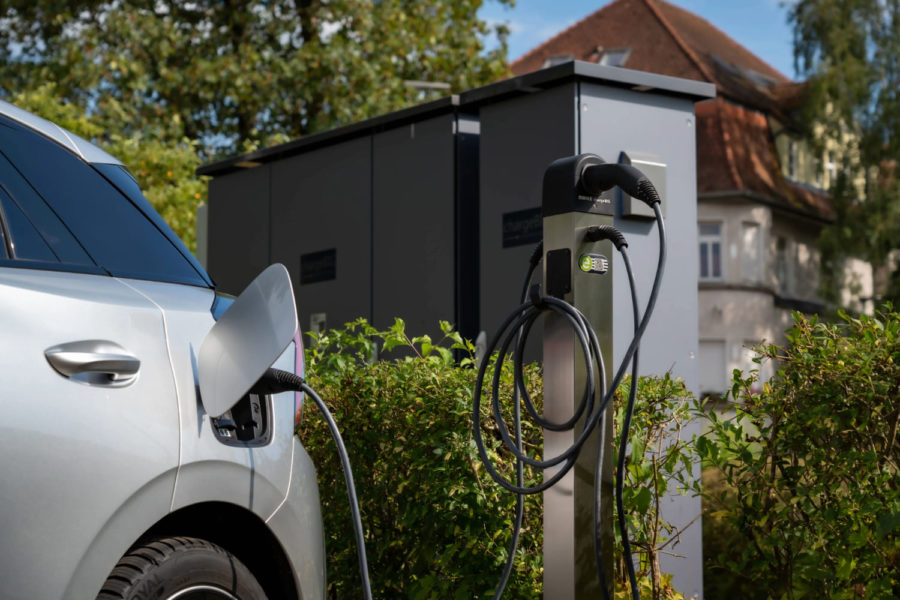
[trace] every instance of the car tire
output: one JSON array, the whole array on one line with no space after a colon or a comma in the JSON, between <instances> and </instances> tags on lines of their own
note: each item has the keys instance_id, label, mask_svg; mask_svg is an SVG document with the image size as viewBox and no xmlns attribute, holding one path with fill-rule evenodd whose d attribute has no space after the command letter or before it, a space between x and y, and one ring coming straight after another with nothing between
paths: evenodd
<instances>
[{"instance_id":1,"label":"car tire","mask_svg":"<svg viewBox=\"0 0 900 600\"><path fill-rule=\"evenodd\" d=\"M118 563L102 587L96 600L266 600L265 593L253 575L235 556L218 546L202 539L186 537L169 537L158 539L132 548Z\"/></svg>"}]
</instances>

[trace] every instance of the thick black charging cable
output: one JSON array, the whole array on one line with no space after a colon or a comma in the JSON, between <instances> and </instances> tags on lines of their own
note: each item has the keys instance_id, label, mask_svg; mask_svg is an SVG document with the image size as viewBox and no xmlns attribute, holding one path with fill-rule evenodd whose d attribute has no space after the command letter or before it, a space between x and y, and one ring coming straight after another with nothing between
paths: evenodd
<instances>
[{"instance_id":1,"label":"thick black charging cable","mask_svg":"<svg viewBox=\"0 0 900 600\"><path fill-rule=\"evenodd\" d=\"M257 394L271 394L287 391L298 391L305 392L314 402L325 419L338 451L344 475L351 511L364 599L368 600L372 599L371 587L369 577L363 530L357 497L350 463L346 448L334 419L321 397L308 385L304 379L291 372L270 368L249 392Z\"/></svg>"},{"instance_id":2,"label":"thick black charging cable","mask_svg":"<svg viewBox=\"0 0 900 600\"><path fill-rule=\"evenodd\" d=\"M506 562L492 600L499 600L506 586L515 564L515 556L521 532L524 514L524 495L516 494L515 516L511 540ZM533 275L542 258L543 250L543 242L538 242L529 259L529 268L525 278L520 296L520 303L525 305ZM513 415L516 446L521 452L522 446L521 409L519 402L518 386L513 389ZM522 461L517 459L516 464L516 474L517 486L524 487L524 465ZM521 338L522 330L517 333L517 345ZM489 355L485 355L482 360L487 360Z\"/></svg>"},{"instance_id":3,"label":"thick black charging cable","mask_svg":"<svg viewBox=\"0 0 900 600\"><path fill-rule=\"evenodd\" d=\"M632 361L632 379L624 416L618 451L615 481L615 498L620 535L623 543L623 559L625 563L633 599L640 600L624 509L623 492L624 463L637 388L639 348L637 345ZM585 236L586 241L596 241L600 239L610 239L622 256L628 278L632 304L634 327L634 335L637 335L640 321L636 286L630 259L626 250L627 243L623 235L612 227L597 227L587 232ZM604 589L604 594L608 597L608 589L606 585L599 539L595 536L594 543L596 564ZM594 530L599 532L600 508L599 495L598 493L594 505ZM596 464L595 481L600 481L603 450L602 446L598 446L598 454Z\"/></svg>"},{"instance_id":4,"label":"thick black charging cable","mask_svg":"<svg viewBox=\"0 0 900 600\"><path fill-rule=\"evenodd\" d=\"M657 299L666 258L666 235L656 190L642 173L630 166L602 164L589 166L581 177L590 190L604 190L616 185L653 208L660 238L658 264L647 307L642 318L638 319L637 300L633 276L626 252L624 256L631 289L635 324L634 336L609 388L605 386L602 356L595 333L583 315L569 304L552 297L540 296L535 287L531 288L530 302L523 302L502 324L498 333L486 349L476 382L473 412L473 431L477 448L486 469L496 483L519 496L541 492L555 484L571 469L583 444L594 428L599 425L606 407L624 375L628 363L632 362L633 381L626 410L626 421L629 428L637 383L637 351ZM556 312L572 326L582 350L587 373L583 396L572 417L564 423L555 423L544 419L537 413L525 387L522 372L522 355L528 332L538 317L548 311ZM570 447L551 459L537 461L523 453L519 436L520 424L516 418L517 443L513 443L505 426L499 404L499 387L500 373L514 336L517 348L514 353L514 390L534 420L543 428L554 431L571 430L582 416L586 415L579 435ZM517 459L516 485L499 474L487 455L481 430L481 399L488 358L499 345L492 381L491 406L503 443ZM622 534L633 598L639 597L631 558L622 500L624 457L628 429L624 429L619 451L619 464L616 491L620 530ZM555 466L564 463L557 472L538 485L527 487L522 484L521 464L543 469ZM595 554L604 595L608 596L599 545L595 537ZM507 579L510 568L509 558L503 579L494 596L498 598ZM599 404L594 408L594 393L597 388L605 391ZM595 504L595 534L598 529L599 510ZM521 525L519 502L517 502L517 529ZM620 233L609 227L605 235L617 234L625 242ZM599 387L595 379L595 363L600 372ZM625 246L614 240L621 254ZM513 542L518 541L518 531L514 531ZM535 269L532 264L527 282Z\"/></svg>"}]
</instances>

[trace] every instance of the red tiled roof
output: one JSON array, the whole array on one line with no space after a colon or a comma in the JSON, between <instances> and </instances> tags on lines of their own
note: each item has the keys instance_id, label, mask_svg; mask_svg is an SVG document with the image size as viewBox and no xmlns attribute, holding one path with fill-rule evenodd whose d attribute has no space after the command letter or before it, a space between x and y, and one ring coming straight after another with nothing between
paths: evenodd
<instances>
[{"instance_id":1,"label":"red tiled roof","mask_svg":"<svg viewBox=\"0 0 900 600\"><path fill-rule=\"evenodd\" d=\"M627 68L710 82L715 84L720 94L750 105L771 110L778 106L769 84L782 85L792 83L789 79L701 17L662 0L615 0L530 51L511 63L511 70L517 75L540 69L547 57L572 55L575 60L598 61L604 50L628 47L631 51L625 64Z\"/></svg>"},{"instance_id":2,"label":"red tiled roof","mask_svg":"<svg viewBox=\"0 0 900 600\"><path fill-rule=\"evenodd\" d=\"M781 173L768 119L764 113L730 102L726 99L720 97L695 104L697 119L697 139L698 193L723 192L749 192L783 209L807 214L826 221L834 220L833 207L827 194L786 180Z\"/></svg>"},{"instance_id":3,"label":"red tiled roof","mask_svg":"<svg viewBox=\"0 0 900 600\"><path fill-rule=\"evenodd\" d=\"M617 0L595 12L543 43L513 62L510 66L514 74L518 75L540 69L545 59L552 56L573 54L574 59L595 62L599 59L598 46L608 49L629 47L631 51L626 64L628 68L699 80L706 80L698 65L678 46L667 27L655 17L646 0ZM625 22L632 26L624 27Z\"/></svg>"},{"instance_id":4,"label":"red tiled roof","mask_svg":"<svg viewBox=\"0 0 900 600\"><path fill-rule=\"evenodd\" d=\"M715 54L721 60L746 70L755 72L777 83L788 83L789 79L706 20L695 14L662 0L656 0L647 4L657 6L662 17L695 53L700 61L710 70L715 70L717 60L710 55Z\"/></svg>"}]
</instances>

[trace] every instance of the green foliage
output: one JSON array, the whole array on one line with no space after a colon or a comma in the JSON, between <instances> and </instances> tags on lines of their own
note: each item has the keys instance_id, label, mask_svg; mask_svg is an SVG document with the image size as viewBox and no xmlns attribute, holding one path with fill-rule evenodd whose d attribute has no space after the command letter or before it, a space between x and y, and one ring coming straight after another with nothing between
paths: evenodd
<instances>
[{"instance_id":1,"label":"green foliage","mask_svg":"<svg viewBox=\"0 0 900 600\"><path fill-rule=\"evenodd\" d=\"M812 78L810 84L812 95L809 108L831 137L838 140L848 131L857 130L861 135L856 141L863 154L862 159L865 165L875 165L887 158L896 159L900 154L900 97L896 94L900 84L900 6L892 0L799 0L789 7L789 20L794 28L794 48L795 64L801 73Z\"/></svg>"},{"instance_id":2,"label":"green foliage","mask_svg":"<svg viewBox=\"0 0 900 600\"><path fill-rule=\"evenodd\" d=\"M105 129L169 140L187 138L199 144L204 159L260 145L266 145L384 113L436 96L404 84L413 80L447 83L452 93L489 82L506 73L505 26L491 28L476 16L482 0L289 0L237 2L171 0L100 2L81 0L11 0L3 4L4 27L0 29L0 72L7 90L26 89L36 81L54 82L63 98L97 115ZM488 53L484 42L490 34L499 37L500 47ZM495 0L510 6L514 0Z\"/></svg>"},{"instance_id":3,"label":"green foliage","mask_svg":"<svg viewBox=\"0 0 900 600\"><path fill-rule=\"evenodd\" d=\"M795 62L800 72L810 78L805 119L811 131L817 126L823 127L822 136L843 148L844 169L849 173L866 173L865 200L861 201L856 190L850 186L845 172L833 190L838 218L834 225L825 229L822 241L824 282L834 295L835 283L829 281L844 256L860 256L880 267L891 263L886 259L891 251L900 248L900 183L896 169L900 156L900 49L900 4L894 0L800 0L790 5L789 18L794 27ZM875 291L896 302L900 300L900 276L894 272L887 289Z\"/></svg>"},{"instance_id":4,"label":"green foliage","mask_svg":"<svg viewBox=\"0 0 900 600\"><path fill-rule=\"evenodd\" d=\"M362 319L335 330L313 335L307 351L309 381L327 402L343 432L353 466L364 524L374 592L384 598L488 598L496 585L506 560L516 500L493 482L481 464L471 433L472 394L477 373L472 367L472 346L443 322L444 341L435 342L426 336L410 338L400 318L388 331L378 331ZM670 549L679 534L653 509L659 497L674 490L696 490L691 474L694 453L677 435L686 418L691 397L681 380L640 378L631 458L627 464L625 504L637 552L646 557L639 582L644 597L679 599L654 558ZM328 549L329 594L333 599L359 596L357 562L342 472L326 427L314 408L309 409L297 433L317 465ZM542 497L538 495L527 498L523 535L505 598L539 598L542 593ZM486 407L482 416L488 453L505 476L514 480L514 458L502 448L497 426ZM543 431L523 421L524 442L529 453L540 456ZM525 371L526 384L539 408L542 397L539 367L530 364ZM512 364L506 363L501 378L503 404L511 413ZM617 566L617 598L627 592L622 565ZM627 381L616 397L627 397ZM526 486L538 483L526 472ZM405 356L384 361L385 354ZM464 357L455 364L453 351ZM670 433L660 447L662 432ZM383 360L374 360L378 348Z\"/></svg>"},{"instance_id":5,"label":"green foliage","mask_svg":"<svg viewBox=\"0 0 900 600\"><path fill-rule=\"evenodd\" d=\"M127 136L106 130L100 119L85 114L84 110L74 104L61 101L55 85L43 84L36 88L17 92L8 100L17 106L53 122L84 138L91 140L124 163L136 178L146 198L193 252L196 245L196 208L206 199L206 182L194 173L200 163L195 144L186 139L176 142L168 142L143 136L140 132Z\"/></svg>"},{"instance_id":6,"label":"green foliage","mask_svg":"<svg viewBox=\"0 0 900 600\"><path fill-rule=\"evenodd\" d=\"M900 594L900 484L900 442L897 438L900 410L900 316L889 305L875 316L853 319L844 315L841 325L827 324L795 314L794 326L788 333L789 347L763 346L756 361L777 360L782 365L775 379L762 385L762 393L752 393L757 374L746 377L736 370L730 396L736 415L726 419L709 410L710 430L697 446L706 464L719 470L723 486L714 493L706 492L710 519L717 519L734 546L718 558L719 566L775 598L892 598Z\"/></svg>"},{"instance_id":7,"label":"green foliage","mask_svg":"<svg viewBox=\"0 0 900 600\"><path fill-rule=\"evenodd\" d=\"M307 351L310 383L329 405L344 435L354 472L366 535L373 591L380 598L444 599L490 597L505 563L516 499L494 484L482 466L471 435L471 414L475 369L456 366L450 351L460 351L471 358L472 346L443 323L446 339L436 344L425 336L410 340L400 319L389 331L378 331L360 319L343 329L315 335ZM306 415L298 433L318 469L329 562L329 595L334 598L359 597L357 562L340 466L323 420L313 413ZM539 598L541 594L541 515L538 497L527 501L524 534L507 594L511 598ZM376 343L383 349L408 352L411 356L393 360L372 361ZM486 430L494 459L501 453L496 425L488 420ZM541 430L525 427L525 441L531 446L540 445ZM540 390L537 367L526 370L528 388ZM508 455L498 459L508 477L515 464ZM512 386L511 375L503 378L507 395Z\"/></svg>"},{"instance_id":8,"label":"green foliage","mask_svg":"<svg viewBox=\"0 0 900 600\"><path fill-rule=\"evenodd\" d=\"M702 523L703 581L705 600L731 600L737 598L744 600L766 600L771 597L769 591L742 573L738 568L733 556L742 552L746 541L735 528L722 518L723 513L716 511L721 506L720 499L730 500L729 489L725 484L720 470L714 467L708 467L703 470L702 479L702 487L704 499L704 511Z\"/></svg>"},{"instance_id":9,"label":"green foliage","mask_svg":"<svg viewBox=\"0 0 900 600\"><path fill-rule=\"evenodd\" d=\"M656 599L678 597L659 567L659 554L671 551L685 527L678 529L663 519L659 509L665 496L675 493L697 495L700 491L699 480L693 476L697 469L698 456L692 439L683 439L683 427L692 419L697 407L695 399L681 379L673 379L668 373L661 378L640 377L631 426L629 454L626 458L623 497L632 551L640 556L641 597ZM628 392L631 384L630 378L626 378L617 391L615 422L617 448L620 439ZM617 564L617 581L625 582L624 562ZM616 526L617 556L622 557L620 534ZM618 587L623 598L630 597L625 595L628 586L621 582Z\"/></svg>"}]
</instances>

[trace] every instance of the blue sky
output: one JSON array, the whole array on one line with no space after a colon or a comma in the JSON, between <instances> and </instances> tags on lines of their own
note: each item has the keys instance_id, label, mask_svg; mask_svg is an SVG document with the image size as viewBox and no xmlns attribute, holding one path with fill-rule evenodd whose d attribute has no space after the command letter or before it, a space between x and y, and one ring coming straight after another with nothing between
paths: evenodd
<instances>
[{"instance_id":1,"label":"blue sky","mask_svg":"<svg viewBox=\"0 0 900 600\"><path fill-rule=\"evenodd\" d=\"M782 0L668 0L671 2L704 18L788 77L795 78L792 51L792 34L787 22L787 11ZM508 21L512 31L509 40L509 59L514 60L535 46L591 13L607 4L610 0L516 0L516 8L510 9L501 6L493 0L487 0L479 14L481 18L490 21Z\"/></svg>"}]
</instances>

